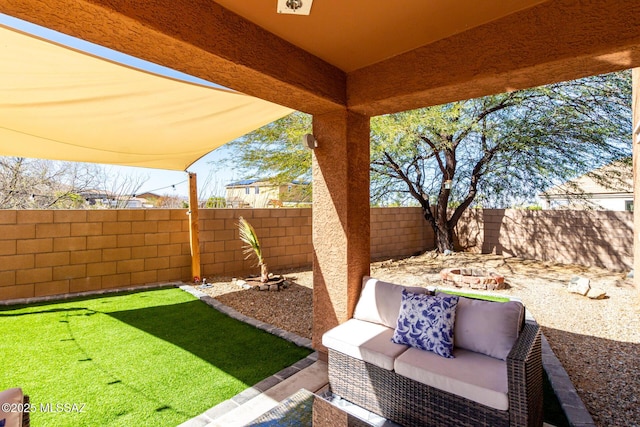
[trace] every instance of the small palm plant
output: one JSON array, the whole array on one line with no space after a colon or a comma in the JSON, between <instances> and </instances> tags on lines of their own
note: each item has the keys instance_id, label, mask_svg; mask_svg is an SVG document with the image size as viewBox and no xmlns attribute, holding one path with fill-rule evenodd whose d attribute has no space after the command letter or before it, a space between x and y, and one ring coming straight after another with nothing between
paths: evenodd
<instances>
[{"instance_id":1,"label":"small palm plant","mask_svg":"<svg viewBox=\"0 0 640 427\"><path fill-rule=\"evenodd\" d=\"M255 256L261 271L260 279L262 283L268 282L269 278L268 268L264 260L261 247L255 230L250 223L241 216L238 223L240 239L245 243L244 248L245 259Z\"/></svg>"}]
</instances>

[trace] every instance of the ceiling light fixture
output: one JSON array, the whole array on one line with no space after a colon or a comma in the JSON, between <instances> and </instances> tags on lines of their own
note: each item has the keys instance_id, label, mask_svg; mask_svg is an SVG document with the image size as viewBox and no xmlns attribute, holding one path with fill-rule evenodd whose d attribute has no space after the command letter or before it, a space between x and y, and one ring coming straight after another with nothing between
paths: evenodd
<instances>
[{"instance_id":1,"label":"ceiling light fixture","mask_svg":"<svg viewBox=\"0 0 640 427\"><path fill-rule=\"evenodd\" d=\"M302 6L302 1L300 0L287 0L286 4L287 8L294 10L294 11L298 9Z\"/></svg>"},{"instance_id":2,"label":"ceiling light fixture","mask_svg":"<svg viewBox=\"0 0 640 427\"><path fill-rule=\"evenodd\" d=\"M277 7L277 12L281 14L309 15L311 7L313 0L278 0Z\"/></svg>"}]
</instances>

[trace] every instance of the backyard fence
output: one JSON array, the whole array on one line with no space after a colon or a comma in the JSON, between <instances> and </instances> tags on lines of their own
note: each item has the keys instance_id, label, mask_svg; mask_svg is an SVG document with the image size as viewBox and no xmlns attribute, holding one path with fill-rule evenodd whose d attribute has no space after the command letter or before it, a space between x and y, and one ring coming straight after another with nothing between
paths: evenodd
<instances>
[{"instance_id":1,"label":"backyard fence","mask_svg":"<svg viewBox=\"0 0 640 427\"><path fill-rule=\"evenodd\" d=\"M553 262L601 267L617 271L629 271L633 266L633 212L552 210L537 211L523 210L497 210L468 210L463 216L457 229L460 248L481 253L492 253Z\"/></svg>"},{"instance_id":2,"label":"backyard fence","mask_svg":"<svg viewBox=\"0 0 640 427\"><path fill-rule=\"evenodd\" d=\"M191 281L188 217L185 209L150 209L146 210L0 210L0 300L36 297L176 281ZM565 211L473 210L464 215L458 228L461 246L477 252L505 254L535 259L600 266L616 270L627 270L632 264L633 222L631 212ZM244 259L237 229L238 217L243 216L254 226L264 248L265 259L272 271L311 266L313 257L311 209L282 208L278 209L201 209L199 215L201 260L203 277L240 275L258 273L253 261ZM371 208L371 258L378 259L408 256L434 248L434 236L419 208Z\"/></svg>"}]
</instances>

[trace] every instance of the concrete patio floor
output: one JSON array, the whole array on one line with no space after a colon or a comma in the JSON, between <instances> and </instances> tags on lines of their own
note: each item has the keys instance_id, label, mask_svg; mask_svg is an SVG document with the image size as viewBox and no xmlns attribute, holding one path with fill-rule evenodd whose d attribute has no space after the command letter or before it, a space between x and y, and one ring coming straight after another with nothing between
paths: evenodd
<instances>
[{"instance_id":1,"label":"concrete patio floor","mask_svg":"<svg viewBox=\"0 0 640 427\"><path fill-rule=\"evenodd\" d=\"M378 427L393 427L398 425L350 403L335 397L331 400L328 384L327 363L320 361L315 361L310 365L282 380L272 387L262 392L258 391L258 387L251 387L233 398L217 405L204 413L180 425L179 427L240 427L244 426L275 407L281 402L301 389L305 389L321 395L343 410L366 420L371 424ZM262 382L279 381L281 372ZM542 427L554 427L545 422ZM310 358L316 358L313 354Z\"/></svg>"},{"instance_id":2,"label":"concrete patio floor","mask_svg":"<svg viewBox=\"0 0 640 427\"><path fill-rule=\"evenodd\" d=\"M328 385L327 363L318 360L315 353L307 358L246 390L230 399L215 406L204 413L180 425L180 427L238 427L243 426L279 404L280 402L303 388L313 392L319 392ZM296 367L308 365L301 369ZM293 370L297 372L291 374Z\"/></svg>"}]
</instances>

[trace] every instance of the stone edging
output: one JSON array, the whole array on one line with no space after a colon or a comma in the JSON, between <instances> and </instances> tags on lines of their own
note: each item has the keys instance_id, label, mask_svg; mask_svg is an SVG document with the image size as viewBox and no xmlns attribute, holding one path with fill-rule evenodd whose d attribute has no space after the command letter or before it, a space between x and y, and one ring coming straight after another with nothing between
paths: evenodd
<instances>
[{"instance_id":1,"label":"stone edging","mask_svg":"<svg viewBox=\"0 0 640 427\"><path fill-rule=\"evenodd\" d=\"M178 427L194 427L205 426L245 403L270 389L289 377L301 371L316 362L318 357L317 351L305 358L267 378L248 388L231 398L218 404L201 414L179 425Z\"/></svg>"},{"instance_id":2,"label":"stone edging","mask_svg":"<svg viewBox=\"0 0 640 427\"><path fill-rule=\"evenodd\" d=\"M0 306L24 305L45 302L62 301L77 298L130 292L143 291L157 289L176 287L181 287L184 282L164 282L145 285L105 289L73 293L59 294L44 296L5 300L0 300Z\"/></svg>"},{"instance_id":3,"label":"stone edging","mask_svg":"<svg viewBox=\"0 0 640 427\"><path fill-rule=\"evenodd\" d=\"M594 427L596 426L590 414L578 394L566 371L552 350L546 338L543 333L542 338L542 360L544 369L547 374L548 378L570 426L575 427Z\"/></svg>"},{"instance_id":4,"label":"stone edging","mask_svg":"<svg viewBox=\"0 0 640 427\"><path fill-rule=\"evenodd\" d=\"M189 293L219 311L235 319L251 325L291 342L299 346L314 350L312 346L311 340L260 321L254 318L245 315L232 308L225 305L208 295L189 285L181 285L179 288Z\"/></svg>"}]
</instances>

